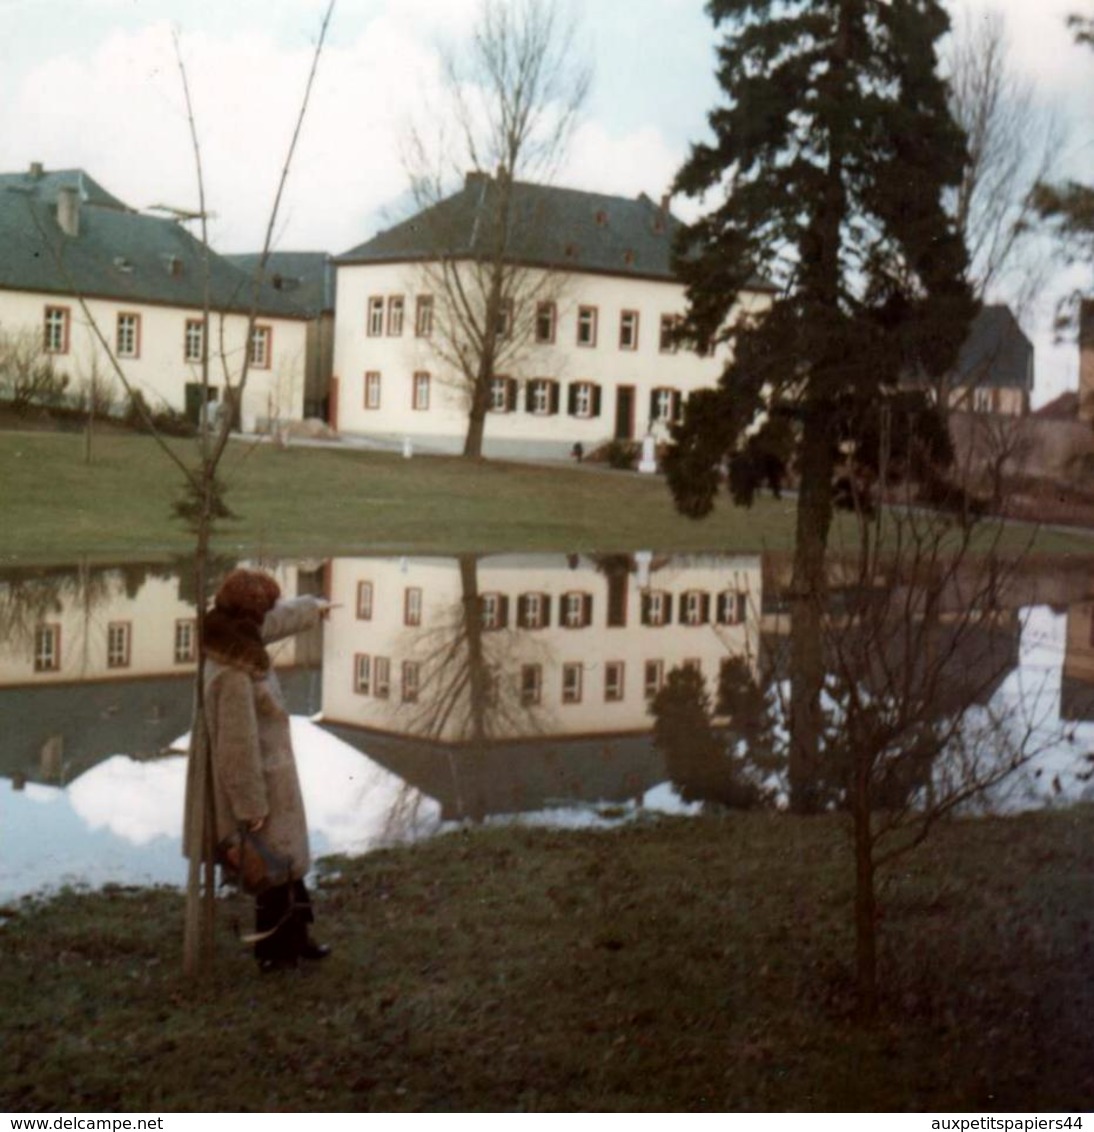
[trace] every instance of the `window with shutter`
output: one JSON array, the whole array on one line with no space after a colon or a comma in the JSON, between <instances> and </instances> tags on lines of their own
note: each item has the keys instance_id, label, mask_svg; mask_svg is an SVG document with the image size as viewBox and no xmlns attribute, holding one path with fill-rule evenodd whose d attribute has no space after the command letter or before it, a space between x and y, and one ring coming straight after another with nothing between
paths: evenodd
<instances>
[{"instance_id":1,"label":"window with shutter","mask_svg":"<svg viewBox=\"0 0 1094 1132\"><path fill-rule=\"evenodd\" d=\"M652 700L661 689L664 677L664 660L646 660L644 668L644 695L646 700Z\"/></svg>"},{"instance_id":2,"label":"window with shutter","mask_svg":"<svg viewBox=\"0 0 1094 1132\"><path fill-rule=\"evenodd\" d=\"M537 664L530 664L521 666L520 698L522 706L535 706L541 702L542 684L542 667Z\"/></svg>"},{"instance_id":3,"label":"window with shutter","mask_svg":"<svg viewBox=\"0 0 1094 1132\"><path fill-rule=\"evenodd\" d=\"M618 702L624 700L624 661L610 661L605 664L605 682L604 697L606 702Z\"/></svg>"},{"instance_id":4,"label":"window with shutter","mask_svg":"<svg viewBox=\"0 0 1094 1132\"><path fill-rule=\"evenodd\" d=\"M667 591L657 590L649 590L642 595L642 623L648 626L662 626L668 624L671 620L672 597Z\"/></svg>"},{"instance_id":5,"label":"window with shutter","mask_svg":"<svg viewBox=\"0 0 1094 1132\"><path fill-rule=\"evenodd\" d=\"M573 704L580 703L582 698L582 683L583 671L581 663L567 663L562 666L562 703L567 704Z\"/></svg>"}]
</instances>

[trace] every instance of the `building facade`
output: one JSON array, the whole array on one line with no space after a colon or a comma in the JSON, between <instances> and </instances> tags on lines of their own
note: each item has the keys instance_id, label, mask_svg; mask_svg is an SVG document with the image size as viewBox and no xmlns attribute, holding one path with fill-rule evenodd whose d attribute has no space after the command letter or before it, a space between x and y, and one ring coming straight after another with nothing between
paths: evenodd
<instances>
[{"instance_id":1,"label":"building facade","mask_svg":"<svg viewBox=\"0 0 1094 1132\"><path fill-rule=\"evenodd\" d=\"M491 385L484 449L487 454L564 456L578 443L586 453L611 440L664 439L691 392L714 384L725 362L725 353L702 356L677 346L672 334L685 308L684 290L671 271L671 252L679 221L644 195L635 200L515 182L513 214L522 219L508 245L511 290L498 316L499 358ZM469 391L455 358L460 351L461 313L451 294L470 294L483 268L485 218L496 181L474 173L460 192L335 259L338 284L331 419L339 430L397 441L406 438L438 451L459 451L467 429ZM756 312L767 306L767 292L759 285L742 296L741 308Z\"/></svg>"},{"instance_id":2,"label":"building facade","mask_svg":"<svg viewBox=\"0 0 1094 1132\"><path fill-rule=\"evenodd\" d=\"M129 398L125 386L140 394L153 410L168 408L197 420L203 411L202 360L207 349L210 375L209 400L224 401L227 383L236 383L249 358L247 383L241 402L234 406L237 425L248 431L265 427L271 419L299 419L303 412L307 317L290 299L266 285L256 291L247 275L194 240L179 220L137 213L112 196L81 170L47 172L35 164L27 174L0 175L0 237L5 251L0 261L0 330L6 343L28 348L65 383L64 396L72 402L94 393L98 406L122 410ZM0 374L10 396L17 375ZM251 305L256 318L248 341ZM204 314L208 286L209 316Z\"/></svg>"}]
</instances>

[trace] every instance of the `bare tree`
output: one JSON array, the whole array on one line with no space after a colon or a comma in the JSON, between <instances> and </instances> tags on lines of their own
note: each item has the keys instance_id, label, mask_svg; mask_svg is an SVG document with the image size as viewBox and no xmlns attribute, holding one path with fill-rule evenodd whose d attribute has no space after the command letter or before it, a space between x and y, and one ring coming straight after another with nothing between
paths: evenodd
<instances>
[{"instance_id":1,"label":"bare tree","mask_svg":"<svg viewBox=\"0 0 1094 1132\"><path fill-rule=\"evenodd\" d=\"M200 221L204 296L201 347L201 381L204 405L211 404L211 367L219 364L228 412L218 414L212 428L206 420L199 429L197 462L167 441L146 403L130 382L109 339L65 263L63 249L43 225L36 211L29 212L57 272L78 304L102 357L129 397L132 408L168 460L180 471L182 494L174 509L189 526L194 534L194 592L198 612L198 665L195 681L195 709L189 760L183 838L189 860L182 966L188 975L212 967L215 884L215 832L210 742L204 708L204 644L201 613L207 604L211 538L218 521L230 515L224 500L225 486L218 472L234 423L236 409L241 405L252 362L251 346L262 296L262 288L284 191L302 129L335 3L328 0L267 225L263 249L250 281L242 362L238 364L226 341L226 314L218 312L217 347L211 345L213 322L210 250L201 149L186 70L177 37L175 47L194 156L199 208L187 218Z\"/></svg>"},{"instance_id":2,"label":"bare tree","mask_svg":"<svg viewBox=\"0 0 1094 1132\"><path fill-rule=\"evenodd\" d=\"M529 235L546 225L546 218L521 205L519 180L547 183L560 165L588 90L591 73L579 54L574 23L565 19L554 0L483 0L467 52L447 54L444 61L444 112L431 117L445 124L437 137L416 126L409 133L406 162L427 245L422 267L425 286L435 301L431 339L437 355L465 399L468 424L462 453L470 458L480 458L494 379L532 338L537 306L558 284L558 276L517 263L517 249L527 249ZM466 208L443 207L449 192L468 171Z\"/></svg>"},{"instance_id":3,"label":"bare tree","mask_svg":"<svg viewBox=\"0 0 1094 1132\"><path fill-rule=\"evenodd\" d=\"M1008 299L1020 313L1036 296L1044 282L1050 262L1033 223L1036 215L1032 193L1035 185L1049 177L1065 141L1059 118L1041 103L1035 85L1014 70L1004 18L998 10L983 12L967 11L951 42L946 62L949 74L951 114L966 134L969 157L955 203L957 220L968 247L971 281L978 299L994 296Z\"/></svg>"},{"instance_id":4,"label":"bare tree","mask_svg":"<svg viewBox=\"0 0 1094 1132\"><path fill-rule=\"evenodd\" d=\"M1058 736L1029 704L1001 694L1003 681L1016 668L1022 624L1020 607L1028 598L1017 577L1023 551L1003 552L1003 525L994 519L972 522L911 506L875 509L861 496L846 554L835 547L818 611L825 679L819 756L809 788L821 807L845 814L848 834L847 867L853 871L856 999L860 1016L869 1020L880 1010L878 874L919 846L937 825L999 788ZM761 805L790 788L794 737L786 727L792 701L784 676L791 666L790 626L778 617L769 625L758 679L740 662L723 676L714 713L700 681L677 672L655 702L656 733L686 798L712 800L735 808Z\"/></svg>"},{"instance_id":5,"label":"bare tree","mask_svg":"<svg viewBox=\"0 0 1094 1132\"><path fill-rule=\"evenodd\" d=\"M233 425L233 407L241 404L251 364L251 348L260 297L282 198L306 114L318 66L334 8L334 0L328 0L299 109L268 220L262 252L253 274L242 366L234 386L224 339L224 319L220 321L219 356L229 411L220 415L214 435L204 428L200 430L200 461L198 469L185 478L186 497L178 505L179 514L190 521L195 537L195 585L199 615L206 607L209 547L215 523L227 513L218 469ZM215 884L215 829L210 741L204 706L204 674L205 652L202 616L198 618L199 661L195 682L195 712L188 771L187 811L184 817L185 841L190 848L183 963L188 974L212 966ZM204 327L201 364L203 403L209 404L210 372L210 278L206 203L200 144L184 63L176 45L181 79L185 96L197 176L205 276Z\"/></svg>"},{"instance_id":6,"label":"bare tree","mask_svg":"<svg viewBox=\"0 0 1094 1132\"><path fill-rule=\"evenodd\" d=\"M54 405L62 400L69 385L69 376L55 368L52 356L46 351L41 332L30 328L0 331L0 388L16 412L23 414L34 404Z\"/></svg>"}]
</instances>

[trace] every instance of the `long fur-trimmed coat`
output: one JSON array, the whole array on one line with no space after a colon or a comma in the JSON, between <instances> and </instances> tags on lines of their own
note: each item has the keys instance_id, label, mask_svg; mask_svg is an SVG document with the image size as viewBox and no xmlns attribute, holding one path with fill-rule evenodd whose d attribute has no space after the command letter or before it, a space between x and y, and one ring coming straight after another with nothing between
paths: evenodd
<instances>
[{"instance_id":1,"label":"long fur-trimmed coat","mask_svg":"<svg viewBox=\"0 0 1094 1132\"><path fill-rule=\"evenodd\" d=\"M204 689L213 770L216 837L217 843L235 832L239 824L266 818L261 834L271 849L292 859L292 878L301 880L310 869L307 823L291 739L289 717L275 671L249 663L245 657L226 657L210 649L206 658ZM316 598L306 596L278 603L263 619L261 638L268 643L311 628L319 622L321 606ZM187 812L194 799L190 798L192 782L188 781Z\"/></svg>"}]
</instances>

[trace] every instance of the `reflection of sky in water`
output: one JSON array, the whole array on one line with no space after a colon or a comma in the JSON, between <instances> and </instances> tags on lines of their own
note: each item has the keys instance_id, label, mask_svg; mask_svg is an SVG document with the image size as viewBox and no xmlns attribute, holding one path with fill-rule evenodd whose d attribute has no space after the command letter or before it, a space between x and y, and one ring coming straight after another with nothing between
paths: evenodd
<instances>
[{"instance_id":1,"label":"reflection of sky in water","mask_svg":"<svg viewBox=\"0 0 1094 1132\"><path fill-rule=\"evenodd\" d=\"M62 788L30 783L16 792L8 780L0 780L0 901L65 884L183 884L186 873L179 846L186 767L182 754L147 762L116 754ZM315 857L333 853L359 854L380 846L429 835L441 829L439 804L366 756L306 719L294 717L291 724ZM1094 751L1094 722L1060 724L1061 672L1066 640L1066 617L1041 606L1029 611L1022 630L1020 667L1006 678L992 706L1017 710L1009 725L1017 730L1033 725L1038 757L994 793L992 804L998 810L1013 811L1094 798L1094 785L1078 779L1086 753ZM571 828L601 827L630 819L639 811L634 804L611 807L606 815L595 803L488 819ZM658 812L694 812L698 807L683 806L668 784L647 791L640 808Z\"/></svg>"},{"instance_id":2,"label":"reflection of sky in water","mask_svg":"<svg viewBox=\"0 0 1094 1132\"><path fill-rule=\"evenodd\" d=\"M16 792L6 780L0 790L0 900L68 883L183 884L187 868L180 854L180 835L187 760L182 754L144 763L119 754L101 762L64 789L31 784ZM293 736L314 854L355 853L430 833L438 826L438 805L362 754L303 718L292 718Z\"/></svg>"},{"instance_id":3,"label":"reflection of sky in water","mask_svg":"<svg viewBox=\"0 0 1094 1132\"><path fill-rule=\"evenodd\" d=\"M1094 785L1077 777L1086 766L1084 755L1094 751L1094 722L1060 722L1062 677L1067 635L1067 615L1055 613L1047 606L1024 609L1019 664L1006 678L993 702L1002 706L1010 715L1009 726L1013 735L1031 734L1028 741L1035 757L993 792L991 802L997 810L1015 811L1049 805L1094 800Z\"/></svg>"}]
</instances>

